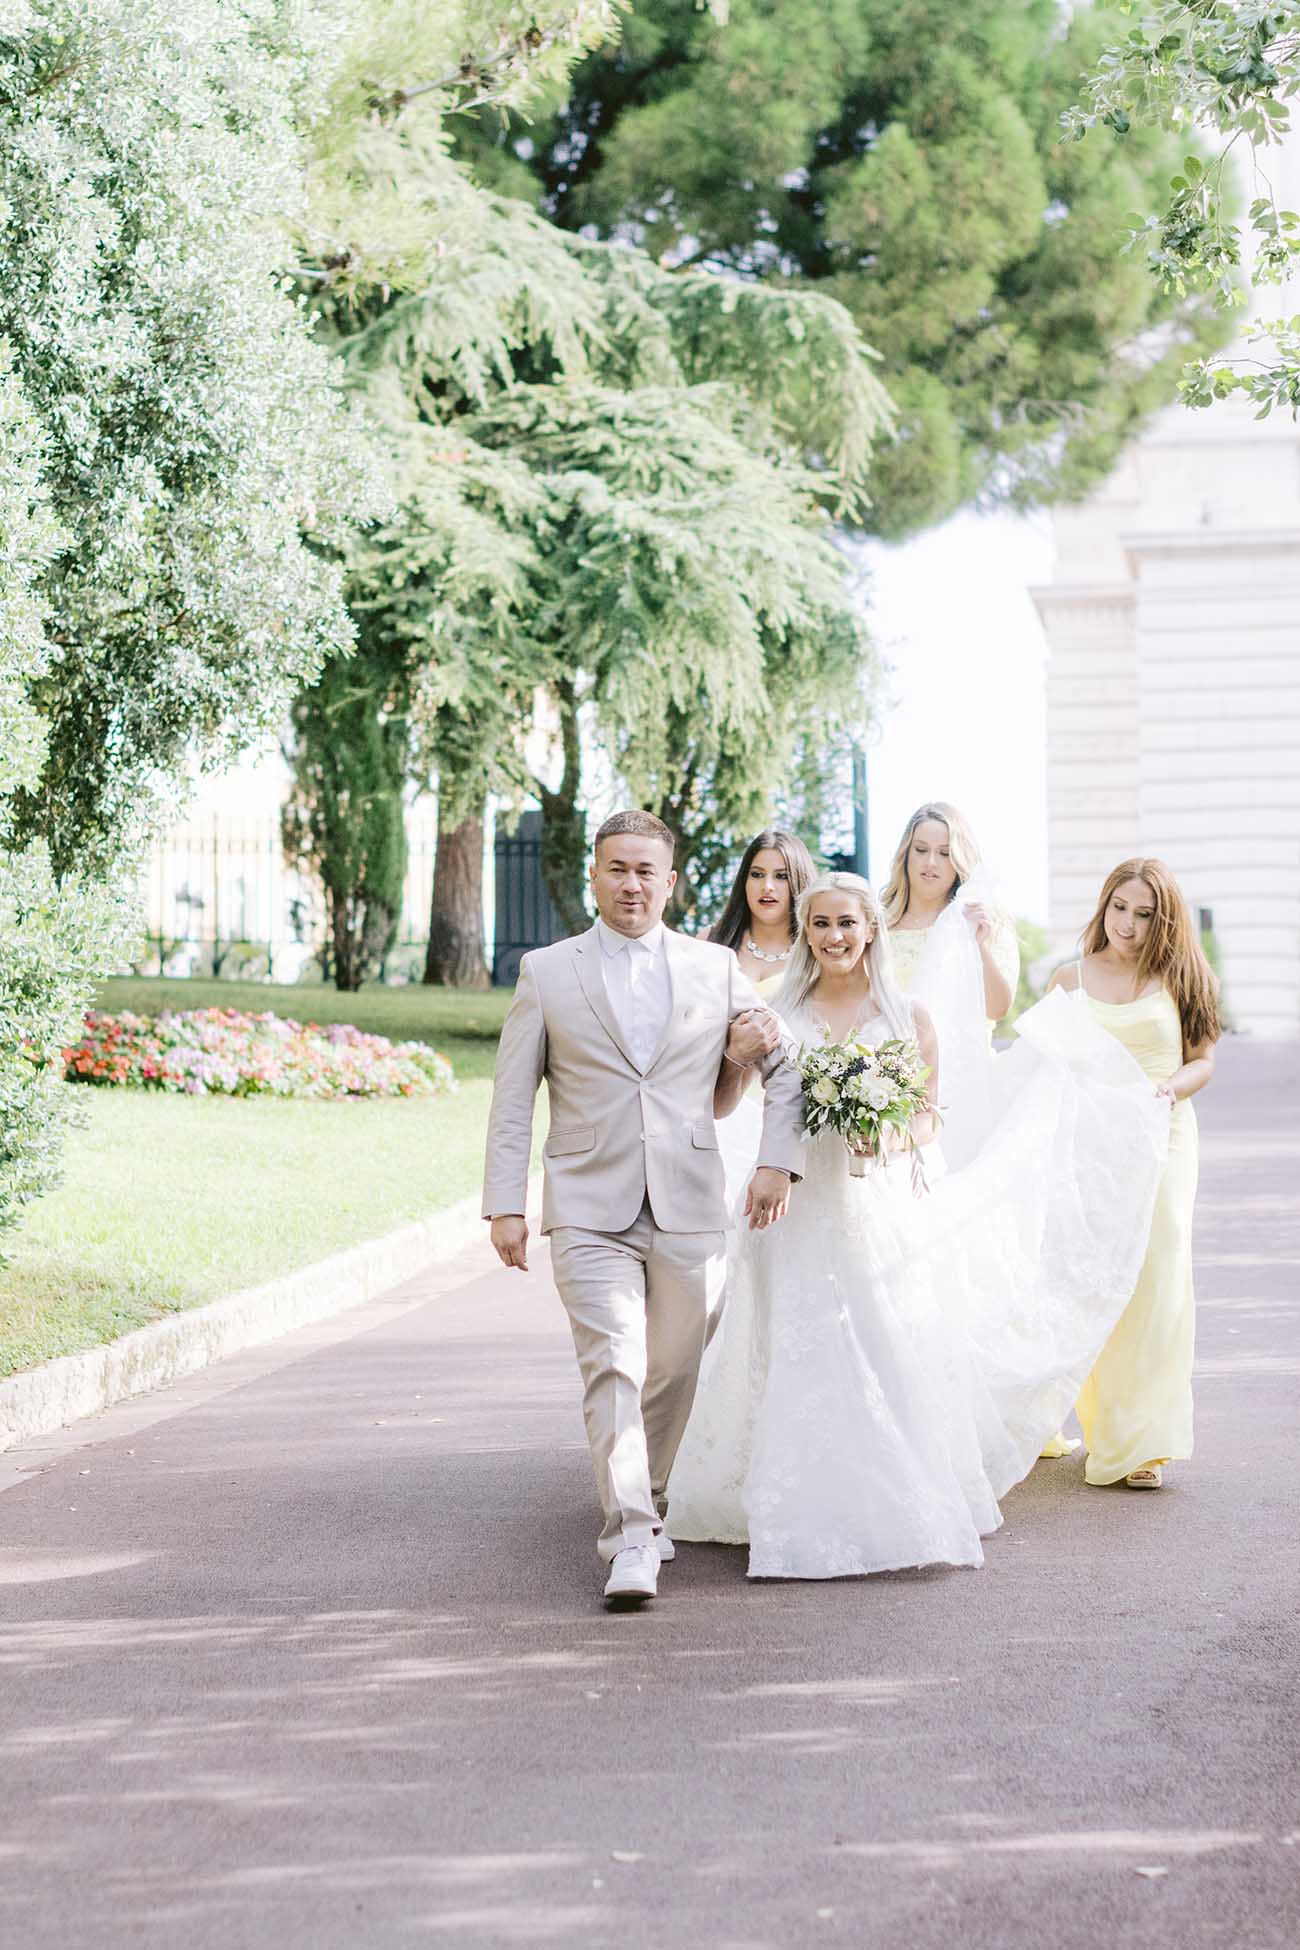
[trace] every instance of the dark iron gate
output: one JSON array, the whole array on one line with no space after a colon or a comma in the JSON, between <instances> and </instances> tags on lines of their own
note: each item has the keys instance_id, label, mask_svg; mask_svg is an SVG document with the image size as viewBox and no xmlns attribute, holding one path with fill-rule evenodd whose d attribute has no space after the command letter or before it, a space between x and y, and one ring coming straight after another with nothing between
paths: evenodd
<instances>
[{"instance_id":1,"label":"dark iron gate","mask_svg":"<svg viewBox=\"0 0 1300 1950\"><path fill-rule=\"evenodd\" d=\"M520 959L525 952L564 937L568 933L552 905L542 877L541 860L542 813L533 811L524 813L512 833L498 827L495 838L495 935L492 979L495 986L511 986L517 981Z\"/></svg>"}]
</instances>

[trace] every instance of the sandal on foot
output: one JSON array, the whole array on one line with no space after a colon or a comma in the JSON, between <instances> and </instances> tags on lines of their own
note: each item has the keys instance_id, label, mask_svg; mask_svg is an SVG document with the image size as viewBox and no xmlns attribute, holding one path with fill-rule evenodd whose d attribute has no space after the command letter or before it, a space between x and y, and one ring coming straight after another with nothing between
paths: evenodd
<instances>
[{"instance_id":1,"label":"sandal on foot","mask_svg":"<svg viewBox=\"0 0 1300 1950\"><path fill-rule=\"evenodd\" d=\"M1138 1468L1126 1475L1125 1482L1129 1488L1139 1490L1158 1489L1162 1487L1163 1479L1161 1465L1153 1464Z\"/></svg>"}]
</instances>

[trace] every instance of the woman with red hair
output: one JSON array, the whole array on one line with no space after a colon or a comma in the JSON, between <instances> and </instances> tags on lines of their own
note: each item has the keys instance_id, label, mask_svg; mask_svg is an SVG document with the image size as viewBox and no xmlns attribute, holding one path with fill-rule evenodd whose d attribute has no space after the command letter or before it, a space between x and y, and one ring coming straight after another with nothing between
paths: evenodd
<instances>
[{"instance_id":1,"label":"woman with red hair","mask_svg":"<svg viewBox=\"0 0 1300 1950\"><path fill-rule=\"evenodd\" d=\"M1088 1452L1086 1481L1099 1486L1125 1481L1133 1489L1159 1489L1165 1463L1191 1456L1194 1311L1191 1235L1198 1162L1197 1122L1189 1099L1212 1079L1215 1044L1222 1032L1215 978L1202 952L1187 904L1170 870L1158 860L1139 858L1124 861L1109 874L1082 940L1080 959L1057 971L1050 986L1081 994L1094 1018L1127 1049L1171 1106L1169 1147L1138 1285L1083 1388L1076 1407Z\"/></svg>"}]
</instances>

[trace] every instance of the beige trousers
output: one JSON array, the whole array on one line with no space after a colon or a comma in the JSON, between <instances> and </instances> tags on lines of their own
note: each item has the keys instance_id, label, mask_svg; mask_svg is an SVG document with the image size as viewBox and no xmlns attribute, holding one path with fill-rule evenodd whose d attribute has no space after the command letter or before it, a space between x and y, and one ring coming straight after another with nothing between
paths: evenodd
<instances>
[{"instance_id":1,"label":"beige trousers","mask_svg":"<svg viewBox=\"0 0 1300 1950\"><path fill-rule=\"evenodd\" d=\"M650 1543L662 1526L669 1474L691 1411L702 1354L720 1316L726 1262L724 1233L672 1233L656 1227L647 1202L633 1225L615 1234L561 1226L549 1234L554 1280L568 1314L584 1388L584 1416L604 1520L597 1551L606 1562L627 1546Z\"/></svg>"}]
</instances>

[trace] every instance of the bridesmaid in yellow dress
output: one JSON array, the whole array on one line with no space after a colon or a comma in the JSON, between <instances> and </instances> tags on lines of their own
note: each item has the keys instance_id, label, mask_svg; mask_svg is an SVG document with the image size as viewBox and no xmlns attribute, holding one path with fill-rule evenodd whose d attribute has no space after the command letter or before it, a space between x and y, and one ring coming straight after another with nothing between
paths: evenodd
<instances>
[{"instance_id":1,"label":"bridesmaid in yellow dress","mask_svg":"<svg viewBox=\"0 0 1300 1950\"><path fill-rule=\"evenodd\" d=\"M1082 1390L1076 1409L1087 1449L1086 1481L1097 1486L1124 1482L1133 1489L1161 1488L1164 1464L1191 1457L1194 1308L1191 1236L1198 1161L1197 1122L1189 1099L1210 1081L1221 1027L1215 978L1202 952L1183 895L1168 868L1156 859L1130 859L1110 873L1082 940L1083 956L1057 972L1049 986L1081 991L1094 1017L1125 1046L1172 1107L1168 1156L1154 1212L1148 1249L1136 1289Z\"/></svg>"},{"instance_id":2,"label":"bridesmaid in yellow dress","mask_svg":"<svg viewBox=\"0 0 1300 1950\"><path fill-rule=\"evenodd\" d=\"M905 991L911 987L924 952L928 930L949 905L980 862L980 855L966 819L947 802L930 802L918 808L905 826L881 900L894 954L894 977ZM1011 1008L1019 975L1019 952L1015 932L1007 918L979 903L969 903L965 909L974 931L983 970L986 1014L991 1029Z\"/></svg>"}]
</instances>

